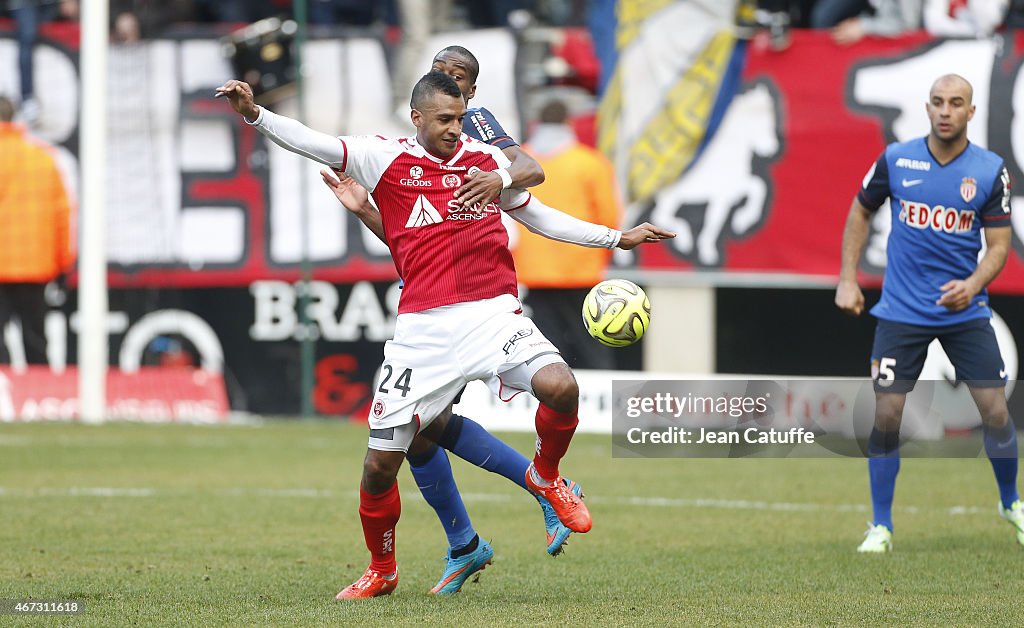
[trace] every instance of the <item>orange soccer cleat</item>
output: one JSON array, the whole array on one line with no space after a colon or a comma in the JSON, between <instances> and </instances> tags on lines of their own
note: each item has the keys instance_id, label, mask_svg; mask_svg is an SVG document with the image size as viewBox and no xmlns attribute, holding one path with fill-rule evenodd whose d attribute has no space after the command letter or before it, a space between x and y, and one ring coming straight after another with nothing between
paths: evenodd
<instances>
[{"instance_id":1,"label":"orange soccer cleat","mask_svg":"<svg viewBox=\"0 0 1024 628\"><path fill-rule=\"evenodd\" d=\"M537 496L546 499L559 519L566 527L575 532L582 533L588 532L592 526L592 519L589 511L579 495L573 492L560 475L553 483L546 485L541 485L535 482L533 476L533 464L526 471L525 480L528 489Z\"/></svg>"},{"instance_id":2,"label":"orange soccer cleat","mask_svg":"<svg viewBox=\"0 0 1024 628\"><path fill-rule=\"evenodd\" d=\"M356 599L377 597L391 594L398 585L398 570L390 578L383 576L380 572L367 568L363 575L355 582L347 587L337 594L336 599Z\"/></svg>"}]
</instances>

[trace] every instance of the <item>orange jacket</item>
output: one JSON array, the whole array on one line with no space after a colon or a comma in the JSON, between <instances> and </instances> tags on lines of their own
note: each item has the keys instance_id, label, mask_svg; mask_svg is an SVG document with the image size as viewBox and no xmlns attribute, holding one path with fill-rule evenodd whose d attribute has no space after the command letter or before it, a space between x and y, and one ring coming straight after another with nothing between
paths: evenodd
<instances>
[{"instance_id":1,"label":"orange jacket","mask_svg":"<svg viewBox=\"0 0 1024 628\"><path fill-rule=\"evenodd\" d=\"M39 141L28 137L20 126L10 123L0 122L0 283L43 283L51 280L70 268L75 259L70 240L71 209L60 174L50 148Z\"/></svg>"},{"instance_id":2,"label":"orange jacket","mask_svg":"<svg viewBox=\"0 0 1024 628\"><path fill-rule=\"evenodd\" d=\"M545 172L545 182L528 190L548 206L589 222L601 224L618 229L622 219L613 166L599 151L578 143L566 149L551 155L536 154L527 143L523 148L540 163ZM577 245L559 242L534 234L518 224L520 238L513 251L519 282L530 288L575 288L590 287L604 279L605 273L611 254L609 249L581 247Z\"/></svg>"}]
</instances>

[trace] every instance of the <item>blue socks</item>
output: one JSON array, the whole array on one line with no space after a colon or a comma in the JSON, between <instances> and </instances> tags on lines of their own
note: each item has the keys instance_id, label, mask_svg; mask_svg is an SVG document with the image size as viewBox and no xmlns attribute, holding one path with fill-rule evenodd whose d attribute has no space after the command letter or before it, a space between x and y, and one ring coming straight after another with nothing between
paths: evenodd
<instances>
[{"instance_id":1,"label":"blue socks","mask_svg":"<svg viewBox=\"0 0 1024 628\"><path fill-rule=\"evenodd\" d=\"M425 454L408 456L411 471L424 498L437 514L445 532L450 548L454 551L462 549L475 539L476 534L457 488L446 452L439 447L435 446Z\"/></svg>"},{"instance_id":2,"label":"blue socks","mask_svg":"<svg viewBox=\"0 0 1024 628\"><path fill-rule=\"evenodd\" d=\"M453 414L444 432L439 440L441 446L474 465L505 477L526 490L525 475L530 462L526 457L491 434L477 423L460 415Z\"/></svg>"},{"instance_id":3,"label":"blue socks","mask_svg":"<svg viewBox=\"0 0 1024 628\"><path fill-rule=\"evenodd\" d=\"M1018 467L1018 451L1016 431L1015 426L1011 418L1002 428L991 428L983 426L984 446L991 463L997 483L1003 507L1009 509L1015 501L1019 498L1016 484Z\"/></svg>"},{"instance_id":4,"label":"blue socks","mask_svg":"<svg viewBox=\"0 0 1024 628\"><path fill-rule=\"evenodd\" d=\"M455 483L446 449L478 467L503 476L525 489L525 475L530 463L527 458L485 430L482 426L467 418L453 414L444 432L438 440L443 449L435 446L427 453L407 456L411 471L424 498L438 515L454 555L468 546L477 536Z\"/></svg>"},{"instance_id":5,"label":"blue socks","mask_svg":"<svg viewBox=\"0 0 1024 628\"><path fill-rule=\"evenodd\" d=\"M896 477L900 467L899 448L899 432L880 432L877 427L873 427L868 443L868 466L873 509L873 525L885 525L890 531L894 530L892 519L892 506L894 495Z\"/></svg>"}]
</instances>

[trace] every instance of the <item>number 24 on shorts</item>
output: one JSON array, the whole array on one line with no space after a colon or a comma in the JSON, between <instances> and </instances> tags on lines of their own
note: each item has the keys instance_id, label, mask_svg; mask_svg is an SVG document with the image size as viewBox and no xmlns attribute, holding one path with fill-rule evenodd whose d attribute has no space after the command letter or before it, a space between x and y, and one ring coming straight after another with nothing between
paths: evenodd
<instances>
[{"instance_id":1,"label":"number 24 on shorts","mask_svg":"<svg viewBox=\"0 0 1024 628\"><path fill-rule=\"evenodd\" d=\"M393 389L401 391L401 397L406 397L411 388L411 378L412 372L410 368L407 368L399 374L392 385ZM383 376L378 391L384 394L391 394L387 386L395 371L390 364L383 364L382 369Z\"/></svg>"}]
</instances>

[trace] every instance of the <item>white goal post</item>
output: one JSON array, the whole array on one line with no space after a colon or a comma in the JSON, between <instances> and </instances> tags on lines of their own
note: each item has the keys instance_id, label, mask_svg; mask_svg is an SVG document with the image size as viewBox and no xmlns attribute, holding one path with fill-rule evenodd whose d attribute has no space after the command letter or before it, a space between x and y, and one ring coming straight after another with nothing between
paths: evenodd
<instances>
[{"instance_id":1,"label":"white goal post","mask_svg":"<svg viewBox=\"0 0 1024 628\"><path fill-rule=\"evenodd\" d=\"M80 75L82 102L80 117L80 150L81 204L79 210L79 281L78 292L79 328L78 338L79 416L84 423L101 423L105 420L107 366L109 350L107 328L108 297L107 292L106 225L107 70L109 27L109 7L106 1L82 2L81 21Z\"/></svg>"}]
</instances>

